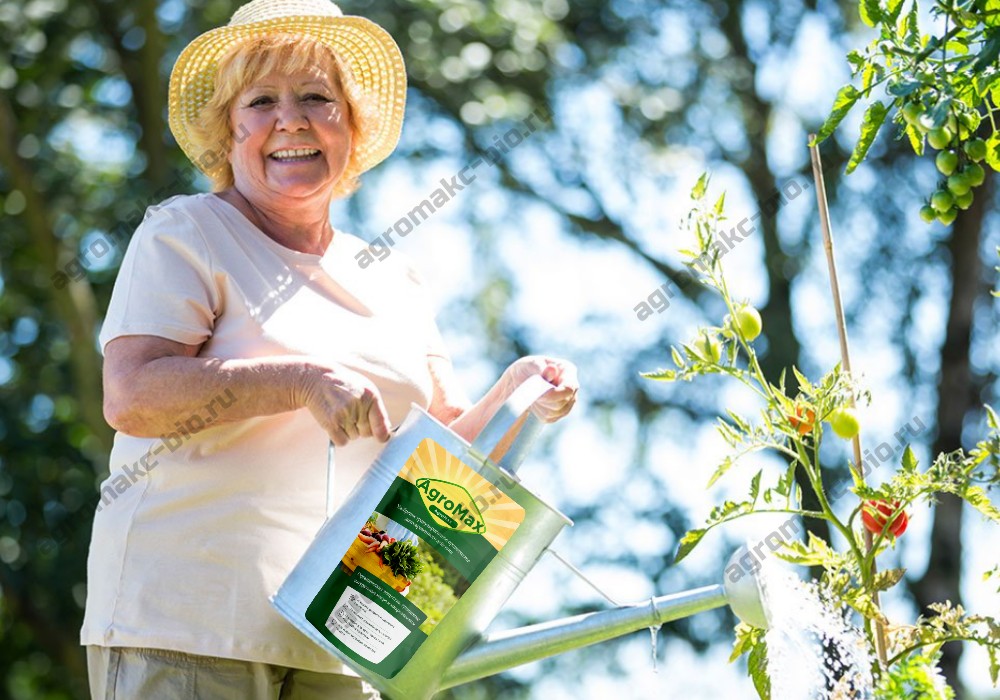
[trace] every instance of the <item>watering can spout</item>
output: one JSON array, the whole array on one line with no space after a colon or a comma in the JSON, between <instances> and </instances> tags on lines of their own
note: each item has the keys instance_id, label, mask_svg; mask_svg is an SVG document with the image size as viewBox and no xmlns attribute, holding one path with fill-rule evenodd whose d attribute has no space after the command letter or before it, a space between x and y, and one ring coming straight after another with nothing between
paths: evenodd
<instances>
[{"instance_id":1,"label":"watering can spout","mask_svg":"<svg viewBox=\"0 0 1000 700\"><path fill-rule=\"evenodd\" d=\"M739 618L753 626L766 627L767 623L760 583L755 575L750 573L735 579L728 577L724 583L653 598L646 601L488 635L458 656L445 673L440 688L448 688L499 673L510 668L611 639L642 629L656 626L728 604ZM729 559L731 565L746 551L742 546Z\"/></svg>"}]
</instances>

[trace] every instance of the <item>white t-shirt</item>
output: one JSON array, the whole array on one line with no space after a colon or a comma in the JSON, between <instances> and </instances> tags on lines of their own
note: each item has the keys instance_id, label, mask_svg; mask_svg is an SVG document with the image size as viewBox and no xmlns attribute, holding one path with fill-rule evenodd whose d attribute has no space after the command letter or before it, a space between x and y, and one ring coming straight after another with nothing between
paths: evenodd
<instances>
[{"instance_id":1,"label":"white t-shirt","mask_svg":"<svg viewBox=\"0 0 1000 700\"><path fill-rule=\"evenodd\" d=\"M88 562L88 592L81 644L160 648L328 672L344 672L346 667L287 623L267 601L292 569L325 519L328 438L306 409L214 426L192 436L187 429L210 423L241 398L235 390L228 390L188 416L177 416L176 431L154 439L117 433L95 520ZM366 244L338 230L324 256L289 250L266 236L234 207L213 194L174 197L149 209L126 252L100 336L101 347L121 335L152 335L202 347L199 356L226 359L302 354L340 363L370 378L379 388L393 426L400 424L414 402L426 409L433 393L427 355L447 356L424 289L399 252L361 270L354 257ZM335 501L343 498L377 454L382 444L370 438L353 441L336 452Z\"/></svg>"}]
</instances>

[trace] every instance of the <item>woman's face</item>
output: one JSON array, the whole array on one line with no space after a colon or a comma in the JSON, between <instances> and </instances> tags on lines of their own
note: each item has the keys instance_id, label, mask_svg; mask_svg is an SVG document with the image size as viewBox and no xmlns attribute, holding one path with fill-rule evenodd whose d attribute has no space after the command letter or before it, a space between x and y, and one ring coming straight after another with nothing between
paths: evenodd
<instances>
[{"instance_id":1,"label":"woman's face","mask_svg":"<svg viewBox=\"0 0 1000 700\"><path fill-rule=\"evenodd\" d=\"M237 95L230 109L232 132L244 137L238 141L234 139L229 157L237 189L251 201L274 203L288 196L289 207L297 204L293 200L320 194L328 194L344 172L351 153L351 134L348 105L332 67L313 66L292 74L277 72L264 76Z\"/></svg>"}]
</instances>

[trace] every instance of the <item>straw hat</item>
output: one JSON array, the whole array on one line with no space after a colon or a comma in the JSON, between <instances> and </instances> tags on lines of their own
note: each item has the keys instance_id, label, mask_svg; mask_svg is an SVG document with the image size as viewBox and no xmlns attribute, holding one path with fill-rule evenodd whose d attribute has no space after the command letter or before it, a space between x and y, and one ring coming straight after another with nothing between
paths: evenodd
<instances>
[{"instance_id":1,"label":"straw hat","mask_svg":"<svg viewBox=\"0 0 1000 700\"><path fill-rule=\"evenodd\" d=\"M169 126L176 140L191 162L210 176L225 166L224 162L204 165L198 161L203 154L190 136L191 126L198 122L200 112L213 93L219 58L237 44L274 33L288 33L314 39L333 50L352 74L360 88L372 99L374 109L364 141L359 146L357 161L363 171L375 166L391 153L399 140L405 103L406 75L400 50L390 35L374 22L359 16L344 16L338 6L328 0L253 0L236 10L228 25L211 30L194 39L180 54L172 70L169 86Z\"/></svg>"}]
</instances>

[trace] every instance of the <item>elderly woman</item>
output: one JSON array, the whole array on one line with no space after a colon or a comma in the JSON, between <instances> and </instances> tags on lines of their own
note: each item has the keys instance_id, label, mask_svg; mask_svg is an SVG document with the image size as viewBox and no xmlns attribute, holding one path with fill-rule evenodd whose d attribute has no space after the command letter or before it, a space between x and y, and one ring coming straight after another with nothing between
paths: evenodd
<instances>
[{"instance_id":1,"label":"elderly woman","mask_svg":"<svg viewBox=\"0 0 1000 700\"><path fill-rule=\"evenodd\" d=\"M419 278L397 256L362 271L354 260L366 244L329 222L330 201L355 189L359 175L385 158L396 145L402 122L406 77L397 46L383 29L360 17L345 17L329 0L255 0L237 11L228 25L199 36L180 54L170 78L170 129L189 158L214 181L214 193L174 197L149 209L125 256L100 339L104 354L105 414L118 432L94 525L88 568L88 594L83 629L93 698L377 698L372 688L284 620L268 603L325 519L328 442L338 446L334 499L342 499L414 403L471 441L514 388L535 373L556 386L532 407L537 416L551 423L574 405L577 383L571 363L533 356L515 362L477 404L464 399Z\"/></svg>"}]
</instances>

